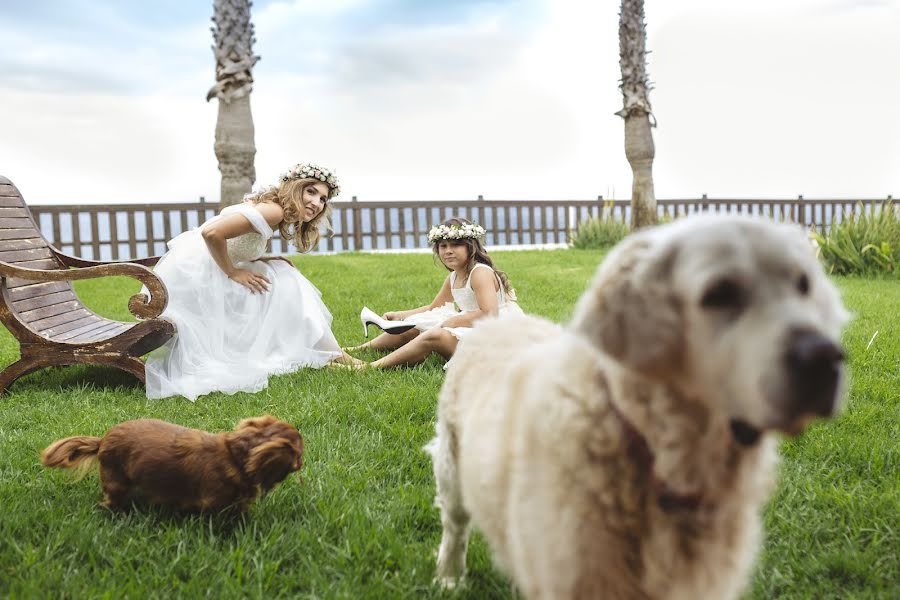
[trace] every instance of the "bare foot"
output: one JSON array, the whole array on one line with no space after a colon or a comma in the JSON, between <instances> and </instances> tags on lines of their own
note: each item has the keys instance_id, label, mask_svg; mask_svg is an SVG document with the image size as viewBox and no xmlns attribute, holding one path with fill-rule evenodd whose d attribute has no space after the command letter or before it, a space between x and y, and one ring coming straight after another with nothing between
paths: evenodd
<instances>
[{"instance_id":1,"label":"bare foot","mask_svg":"<svg viewBox=\"0 0 900 600\"><path fill-rule=\"evenodd\" d=\"M331 369L359 371L367 369L370 367L369 363L361 361L357 363L349 363L339 362L339 360L335 360L327 364L326 367Z\"/></svg>"},{"instance_id":2,"label":"bare foot","mask_svg":"<svg viewBox=\"0 0 900 600\"><path fill-rule=\"evenodd\" d=\"M342 347L342 351L347 352L363 350L370 348L369 341L360 345L349 347Z\"/></svg>"},{"instance_id":3,"label":"bare foot","mask_svg":"<svg viewBox=\"0 0 900 600\"><path fill-rule=\"evenodd\" d=\"M343 352L341 356L336 358L332 362L334 363L353 366L358 367L366 366L369 364L365 362L352 356L346 353L348 352Z\"/></svg>"}]
</instances>

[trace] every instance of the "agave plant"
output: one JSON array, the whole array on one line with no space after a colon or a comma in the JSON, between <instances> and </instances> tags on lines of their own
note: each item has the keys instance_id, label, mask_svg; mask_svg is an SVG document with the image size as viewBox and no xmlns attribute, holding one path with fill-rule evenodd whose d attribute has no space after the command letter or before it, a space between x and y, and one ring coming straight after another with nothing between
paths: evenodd
<instances>
[{"instance_id":1,"label":"agave plant","mask_svg":"<svg viewBox=\"0 0 900 600\"><path fill-rule=\"evenodd\" d=\"M616 219L613 215L612 203L608 202L604 204L604 215L596 218L590 217L579 223L576 231L571 232L570 237L572 247L580 249L602 249L611 247L626 237L629 232L629 225L623 220Z\"/></svg>"},{"instance_id":2,"label":"agave plant","mask_svg":"<svg viewBox=\"0 0 900 600\"><path fill-rule=\"evenodd\" d=\"M820 257L829 272L836 274L878 275L879 274L900 275L900 210L892 202L888 201L867 212L860 206L837 223L832 223L830 231L826 234L813 231L812 235L818 246Z\"/></svg>"}]
</instances>

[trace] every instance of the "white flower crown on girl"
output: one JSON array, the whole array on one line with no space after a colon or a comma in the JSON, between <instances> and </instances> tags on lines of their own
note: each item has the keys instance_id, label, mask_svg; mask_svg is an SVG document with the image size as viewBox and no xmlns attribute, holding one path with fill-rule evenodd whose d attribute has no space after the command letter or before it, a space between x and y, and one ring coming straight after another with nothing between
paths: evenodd
<instances>
[{"instance_id":1,"label":"white flower crown on girl","mask_svg":"<svg viewBox=\"0 0 900 600\"><path fill-rule=\"evenodd\" d=\"M340 185L336 176L331 170L311 163L302 163L296 165L280 176L280 181L285 182L296 179L300 179L309 178L316 179L327 184L330 190L329 199L334 197L340 194Z\"/></svg>"},{"instance_id":2,"label":"white flower crown on girl","mask_svg":"<svg viewBox=\"0 0 900 600\"><path fill-rule=\"evenodd\" d=\"M456 240L470 238L481 238L485 236L486 230L481 226L474 223L465 223L467 224L441 225L437 225L431 228L428 234L428 240L431 245L442 240Z\"/></svg>"}]
</instances>

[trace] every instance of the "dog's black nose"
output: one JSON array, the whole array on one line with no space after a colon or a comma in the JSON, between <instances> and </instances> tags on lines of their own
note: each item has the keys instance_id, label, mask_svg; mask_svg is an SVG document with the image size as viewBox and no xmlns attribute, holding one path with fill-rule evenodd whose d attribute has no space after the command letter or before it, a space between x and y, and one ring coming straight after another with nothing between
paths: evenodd
<instances>
[{"instance_id":1,"label":"dog's black nose","mask_svg":"<svg viewBox=\"0 0 900 600\"><path fill-rule=\"evenodd\" d=\"M797 329L790 334L785 358L794 389L795 409L799 412L809 412L827 417L832 413L844 355L841 349L833 342L818 332L805 329Z\"/></svg>"}]
</instances>

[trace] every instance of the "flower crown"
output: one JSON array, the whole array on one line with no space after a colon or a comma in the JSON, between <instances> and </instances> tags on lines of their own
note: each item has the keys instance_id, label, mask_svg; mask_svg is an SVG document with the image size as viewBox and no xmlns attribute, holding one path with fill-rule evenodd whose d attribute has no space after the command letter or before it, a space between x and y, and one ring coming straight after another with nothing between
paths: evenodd
<instances>
[{"instance_id":1,"label":"flower crown","mask_svg":"<svg viewBox=\"0 0 900 600\"><path fill-rule=\"evenodd\" d=\"M464 224L442 225L437 225L431 228L428 234L428 239L430 245L442 240L454 240L480 238L486 234L485 229L481 226L475 223L466 223Z\"/></svg>"},{"instance_id":2,"label":"flower crown","mask_svg":"<svg viewBox=\"0 0 900 600\"><path fill-rule=\"evenodd\" d=\"M292 180L309 178L318 180L327 184L330 190L329 199L330 199L340 194L340 185L336 176L331 170L311 163L302 163L296 165L280 176L280 182L286 182Z\"/></svg>"}]
</instances>

